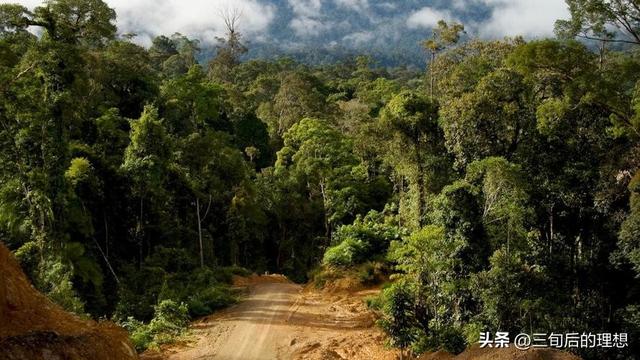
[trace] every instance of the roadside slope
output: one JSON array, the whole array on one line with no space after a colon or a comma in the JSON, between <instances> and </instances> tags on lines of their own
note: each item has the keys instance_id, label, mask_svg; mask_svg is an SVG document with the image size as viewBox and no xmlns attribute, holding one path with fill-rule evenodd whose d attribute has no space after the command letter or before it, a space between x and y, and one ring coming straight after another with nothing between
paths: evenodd
<instances>
[{"instance_id":1,"label":"roadside slope","mask_svg":"<svg viewBox=\"0 0 640 360\"><path fill-rule=\"evenodd\" d=\"M9 360L16 359L46 360L57 359L127 360L138 358L125 330L111 323L99 323L82 319L65 311L49 300L32 286L16 260L8 249L0 242L0 358Z\"/></svg>"}]
</instances>

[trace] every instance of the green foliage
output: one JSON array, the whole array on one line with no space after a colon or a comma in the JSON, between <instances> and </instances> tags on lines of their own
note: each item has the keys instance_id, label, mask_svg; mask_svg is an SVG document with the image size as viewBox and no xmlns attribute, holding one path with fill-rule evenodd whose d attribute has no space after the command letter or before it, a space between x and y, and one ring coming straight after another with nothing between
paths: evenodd
<instances>
[{"instance_id":1,"label":"green foliage","mask_svg":"<svg viewBox=\"0 0 640 360\"><path fill-rule=\"evenodd\" d=\"M346 267L357 265L380 256L385 253L391 241L399 238L402 233L400 228L386 221L383 214L373 211L363 217L358 216L353 224L340 226L334 233L333 241L335 245L327 249L323 258L323 264L331 266Z\"/></svg>"},{"instance_id":2,"label":"green foliage","mask_svg":"<svg viewBox=\"0 0 640 360\"><path fill-rule=\"evenodd\" d=\"M533 290L538 280L539 275L525 264L521 256L516 253L500 249L495 252L490 259L490 269L475 275L473 289L478 292L478 298L482 304L482 316L489 326L493 328L508 329L504 331L522 332L532 325L532 319L537 320L543 316L542 309L537 309L536 299L540 299Z\"/></svg>"},{"instance_id":3,"label":"green foliage","mask_svg":"<svg viewBox=\"0 0 640 360\"><path fill-rule=\"evenodd\" d=\"M122 270L125 275L120 284L118 290L118 300L114 314L115 320L123 320L132 317L145 321L149 321L153 315L153 307L158 301L158 297L162 289L164 282L165 272L161 268L153 267L144 267L138 270L132 265L126 266Z\"/></svg>"},{"instance_id":4,"label":"green foliage","mask_svg":"<svg viewBox=\"0 0 640 360\"><path fill-rule=\"evenodd\" d=\"M636 44L640 44L640 10L637 3L633 0L610 1L604 0L567 0L571 16L570 20L559 20L556 24L556 33L561 37L570 38L579 37L603 41L604 42L614 42L618 41Z\"/></svg>"},{"instance_id":5,"label":"green foliage","mask_svg":"<svg viewBox=\"0 0 640 360\"><path fill-rule=\"evenodd\" d=\"M636 273L640 277L640 172L638 172L631 181L629 187L631 193L630 202L630 212L628 216L621 226L619 237L620 239L620 246L622 249L624 255L633 266Z\"/></svg>"},{"instance_id":6,"label":"green foliage","mask_svg":"<svg viewBox=\"0 0 640 360\"><path fill-rule=\"evenodd\" d=\"M419 352L440 348L456 352L477 340L478 332L496 328L517 332L629 329L636 332L640 266L640 200L639 190L640 58L636 52L609 44L615 41L636 45L637 10L631 1L569 0L571 19L557 23L560 35L596 37L599 47L568 39L482 41L463 37L463 25L440 22L426 46L432 57L427 71L382 68L365 56L312 68L289 59L243 61L246 45L237 29L230 30L206 71L200 64L208 54L200 52L198 41L179 34L156 37L149 50L116 36L115 12L101 0L50 0L30 11L21 5L0 4L0 235L15 253L36 287L73 312L126 320L138 349L164 342L182 332L188 316L203 316L236 300L229 285L234 275L248 275L248 270L281 272L302 283L310 277L319 285L346 276L361 284L392 282L371 305L383 314L381 323L397 346ZM587 360L607 357L595 351L582 354ZM637 353L637 344L630 344L629 359Z\"/></svg>"},{"instance_id":7,"label":"green foliage","mask_svg":"<svg viewBox=\"0 0 640 360\"><path fill-rule=\"evenodd\" d=\"M295 71L291 72L283 73L278 91L273 98L272 103L265 103L261 106L263 110L261 118L264 122L268 124L272 138L282 137L290 128L304 118L319 117L325 115L327 109L325 100L322 93L322 86L315 77L307 73Z\"/></svg>"},{"instance_id":8,"label":"green foliage","mask_svg":"<svg viewBox=\"0 0 640 360\"><path fill-rule=\"evenodd\" d=\"M443 227L431 225L415 232L405 240L393 242L388 254L400 272L400 283L413 290L409 293L413 306L411 310L415 336L409 344L419 353L429 350L445 349L456 353L462 351L466 344L461 328L461 321L467 310L460 306L468 300L467 281L460 270L466 258L461 255L465 245L464 238L448 237Z\"/></svg>"},{"instance_id":9,"label":"green foliage","mask_svg":"<svg viewBox=\"0 0 640 360\"><path fill-rule=\"evenodd\" d=\"M189 324L188 307L183 303L179 304L170 300L164 300L154 307L154 319L151 321L152 329L166 331L179 331L185 328Z\"/></svg>"},{"instance_id":10,"label":"green foliage","mask_svg":"<svg viewBox=\"0 0 640 360\"><path fill-rule=\"evenodd\" d=\"M339 244L328 249L325 253L323 259L323 264L331 266L351 266L360 263L366 259L366 255L368 252L368 244L362 240L351 238L347 238Z\"/></svg>"},{"instance_id":11,"label":"green foliage","mask_svg":"<svg viewBox=\"0 0 640 360\"><path fill-rule=\"evenodd\" d=\"M511 163L502 158L489 157L483 160L470 164L467 169L467 182L478 184L483 206L482 215L485 228L488 233L493 248L497 248L505 244L507 248L526 249L527 227L527 221L532 212L527 203L528 195L525 183L519 166Z\"/></svg>"},{"instance_id":12,"label":"green foliage","mask_svg":"<svg viewBox=\"0 0 640 360\"><path fill-rule=\"evenodd\" d=\"M439 330L435 336L429 336L424 333L420 332L412 346L413 353L423 353L439 349L446 351L453 354L458 354L462 352L466 349L467 345L477 342L478 337L471 339L468 343L459 327L453 326L448 326Z\"/></svg>"},{"instance_id":13,"label":"green foliage","mask_svg":"<svg viewBox=\"0 0 640 360\"><path fill-rule=\"evenodd\" d=\"M393 345L401 349L406 349L412 344L416 337L415 326L415 318L412 312L414 306L412 297L409 290L405 284L397 283L384 290L383 297L385 298L383 310L383 316L379 321L380 325L390 337Z\"/></svg>"},{"instance_id":14,"label":"green foliage","mask_svg":"<svg viewBox=\"0 0 640 360\"><path fill-rule=\"evenodd\" d=\"M358 280L362 284L366 286L374 285L379 283L383 280L388 269L385 268L385 264L381 262L376 262L368 261L360 266L357 271Z\"/></svg>"},{"instance_id":15,"label":"green foliage","mask_svg":"<svg viewBox=\"0 0 640 360\"><path fill-rule=\"evenodd\" d=\"M92 166L88 159L84 158L75 158L71 160L71 164L69 168L65 173L65 177L71 184L75 186L79 183L85 182L90 178L92 170Z\"/></svg>"},{"instance_id":16,"label":"green foliage","mask_svg":"<svg viewBox=\"0 0 640 360\"><path fill-rule=\"evenodd\" d=\"M158 110L150 106L146 106L144 111L140 119L131 123L131 141L125 152L122 168L125 172L129 174L137 184L137 192L141 194L159 189L162 185L162 180L166 174L167 165L171 154L171 150L167 133L159 118Z\"/></svg>"},{"instance_id":17,"label":"green foliage","mask_svg":"<svg viewBox=\"0 0 640 360\"><path fill-rule=\"evenodd\" d=\"M510 69L500 69L483 77L478 83L474 90L452 99L443 105L441 113L442 118L441 122L448 150L455 155L457 165L461 167L486 157L493 156L499 156L510 157L529 139L526 134L530 133L533 123L533 117L526 103L529 90L522 75Z\"/></svg>"},{"instance_id":18,"label":"green foliage","mask_svg":"<svg viewBox=\"0 0 640 360\"><path fill-rule=\"evenodd\" d=\"M220 128L221 127L222 99L221 95L222 89L217 85L206 80L205 75L199 65L193 65L185 75L164 82L161 90L161 94L164 99L164 109L165 119L172 133L183 134L188 134L193 132L197 129L205 128L207 125Z\"/></svg>"},{"instance_id":19,"label":"green foliage","mask_svg":"<svg viewBox=\"0 0 640 360\"><path fill-rule=\"evenodd\" d=\"M49 258L43 263L38 271L38 281L42 283L41 287L46 287L45 293L48 297L66 310L78 314L84 314L84 304L74 288L72 281L71 272L68 266L56 259Z\"/></svg>"},{"instance_id":20,"label":"green foliage","mask_svg":"<svg viewBox=\"0 0 640 360\"><path fill-rule=\"evenodd\" d=\"M172 248L159 248L152 256L146 259L146 266L138 271L128 271L120 286L120 291L115 317L121 321L130 317L148 322L153 317L155 304L168 300L178 303L185 303L189 309L189 316L194 317L204 316L235 302L236 298L229 287L233 275L247 276L248 270L238 267L221 267L214 270L207 268L198 268L194 257L182 249Z\"/></svg>"},{"instance_id":21,"label":"green foliage","mask_svg":"<svg viewBox=\"0 0 640 360\"><path fill-rule=\"evenodd\" d=\"M424 224L428 195L439 191L449 179L449 157L444 155L445 150L441 130L439 126L439 105L435 100L426 98L412 91L404 91L392 98L380 114L381 126L387 134L383 137L388 148L383 155L384 160L392 167L395 174L402 182L406 180L409 184L409 190L405 198L400 198L400 213L412 229L416 229Z\"/></svg>"},{"instance_id":22,"label":"green foliage","mask_svg":"<svg viewBox=\"0 0 640 360\"><path fill-rule=\"evenodd\" d=\"M129 331L131 340L137 351L141 352L149 348L157 348L161 345L173 342L175 338L181 336L185 331L189 323L188 306L183 303L177 303L171 300L164 300L155 307L153 318L147 325L131 317L121 323L123 327Z\"/></svg>"},{"instance_id":23,"label":"green foliage","mask_svg":"<svg viewBox=\"0 0 640 360\"><path fill-rule=\"evenodd\" d=\"M214 285L193 294L188 301L190 313L193 318L211 314L215 311L226 307L236 302L236 298L227 286L218 286Z\"/></svg>"}]
</instances>

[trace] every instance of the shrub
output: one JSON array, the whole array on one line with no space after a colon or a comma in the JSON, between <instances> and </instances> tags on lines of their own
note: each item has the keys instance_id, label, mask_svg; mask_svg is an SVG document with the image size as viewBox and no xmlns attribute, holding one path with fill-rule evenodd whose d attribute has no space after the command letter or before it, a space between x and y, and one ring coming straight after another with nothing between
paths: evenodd
<instances>
[{"instance_id":1,"label":"shrub","mask_svg":"<svg viewBox=\"0 0 640 360\"><path fill-rule=\"evenodd\" d=\"M356 264L363 259L367 252L368 245L361 240L359 240L352 238L347 238L339 244L328 249L325 253L323 259L323 264L330 266L343 267L347 267Z\"/></svg>"},{"instance_id":2,"label":"shrub","mask_svg":"<svg viewBox=\"0 0 640 360\"><path fill-rule=\"evenodd\" d=\"M338 228L333 238L334 246L330 247L325 253L323 260L323 264L331 266L343 267L347 267L360 264L368 260L372 260L376 258L382 258L386 252L391 241L401 238L402 230L397 226L388 222L383 215L375 211L372 211L363 218L359 216L351 225L344 225Z\"/></svg>"},{"instance_id":3,"label":"shrub","mask_svg":"<svg viewBox=\"0 0 640 360\"><path fill-rule=\"evenodd\" d=\"M237 266L230 266L228 267L222 267L216 268L213 272L213 276L217 282L231 284L233 275L240 276L247 276L252 275L250 271L244 268Z\"/></svg>"},{"instance_id":4,"label":"shrub","mask_svg":"<svg viewBox=\"0 0 640 360\"><path fill-rule=\"evenodd\" d=\"M229 288L225 286L220 285L209 287L199 292L190 298L189 298L188 303L191 317L198 317L210 314L214 311L225 307L237 301L237 300L231 293Z\"/></svg>"},{"instance_id":5,"label":"shrub","mask_svg":"<svg viewBox=\"0 0 640 360\"><path fill-rule=\"evenodd\" d=\"M240 267L223 267L214 269L188 266L182 267L179 263L184 255L182 251L168 248L158 248L158 252L147 259L147 265L158 265L156 266L145 266L137 272L132 266L127 267L119 289L119 299L114 316L116 320L125 320L130 316L143 321L150 321L154 316L154 305L166 300L188 303L191 316L202 316L235 302L235 298L226 284L231 282L233 275L250 275L249 271ZM175 270L177 272L166 272L164 267Z\"/></svg>"},{"instance_id":6,"label":"shrub","mask_svg":"<svg viewBox=\"0 0 640 360\"><path fill-rule=\"evenodd\" d=\"M357 275L358 279L362 285L374 285L380 283L384 277L385 267L384 263L380 262L366 262L358 268Z\"/></svg>"},{"instance_id":7,"label":"shrub","mask_svg":"<svg viewBox=\"0 0 640 360\"><path fill-rule=\"evenodd\" d=\"M123 267L122 271L124 275L121 279L120 285L118 289L118 301L114 315L114 319L122 321L132 316L137 319L144 321L150 321L154 315L154 304L157 304L161 293L168 287L166 284L166 274L161 268L151 267L144 267L138 271L133 265L128 265Z\"/></svg>"},{"instance_id":8,"label":"shrub","mask_svg":"<svg viewBox=\"0 0 640 360\"><path fill-rule=\"evenodd\" d=\"M177 303L171 300L164 300L154 307L155 311L153 319L147 325L130 316L126 321L119 323L130 333L130 338L137 351L142 352L148 348L152 348L167 343L173 342L175 338L183 334L189 323L188 306L183 303Z\"/></svg>"},{"instance_id":9,"label":"shrub","mask_svg":"<svg viewBox=\"0 0 640 360\"><path fill-rule=\"evenodd\" d=\"M416 340L416 328L417 324L413 310L414 306L413 300L411 293L406 284L400 283L395 283L383 291L384 303L382 310L383 316L378 322L385 332L389 335L392 345L402 350L407 348Z\"/></svg>"},{"instance_id":10,"label":"shrub","mask_svg":"<svg viewBox=\"0 0 640 360\"><path fill-rule=\"evenodd\" d=\"M315 287L319 289L324 287L327 282L338 279L344 275L342 271L338 269L332 268L320 267L310 273L309 276L313 281Z\"/></svg>"},{"instance_id":11,"label":"shrub","mask_svg":"<svg viewBox=\"0 0 640 360\"><path fill-rule=\"evenodd\" d=\"M464 351L467 345L465 337L462 330L456 326L444 326L436 331L432 331L427 334L421 328L418 332L417 338L412 345L412 351L417 354L421 354L426 352L442 350L449 352L453 354L458 354ZM472 341L472 343L477 342L477 338Z\"/></svg>"},{"instance_id":12,"label":"shrub","mask_svg":"<svg viewBox=\"0 0 640 360\"><path fill-rule=\"evenodd\" d=\"M180 333L189 323L188 306L183 303L178 303L172 300L164 300L154 307L155 311L154 317L150 323L151 328L156 332L161 332Z\"/></svg>"},{"instance_id":13,"label":"shrub","mask_svg":"<svg viewBox=\"0 0 640 360\"><path fill-rule=\"evenodd\" d=\"M377 311L381 311L384 305L383 300L381 296L377 295L378 296L370 296L365 298L364 301L367 307L372 310Z\"/></svg>"},{"instance_id":14,"label":"shrub","mask_svg":"<svg viewBox=\"0 0 640 360\"><path fill-rule=\"evenodd\" d=\"M140 321L132 317L128 317L125 321L118 323L127 330L129 334L130 339L132 343L138 352L141 352L147 349L153 340L153 335L151 332L149 327Z\"/></svg>"}]
</instances>

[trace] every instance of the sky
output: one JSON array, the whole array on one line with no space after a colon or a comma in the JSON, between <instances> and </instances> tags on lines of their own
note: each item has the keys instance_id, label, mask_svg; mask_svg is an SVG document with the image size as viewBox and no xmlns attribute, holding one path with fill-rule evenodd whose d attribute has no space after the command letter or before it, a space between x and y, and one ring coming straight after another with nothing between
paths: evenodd
<instances>
[{"instance_id":1,"label":"sky","mask_svg":"<svg viewBox=\"0 0 640 360\"><path fill-rule=\"evenodd\" d=\"M407 20L408 27L432 27L441 19L452 21L461 21L456 13L462 11L471 4L478 3L486 6L492 10L489 17L478 23L465 24L469 32L483 38L501 38L508 36L542 37L553 35L554 24L558 19L570 17L568 8L564 0L451 0L451 9L436 9L432 7L424 7L410 14Z\"/></svg>"},{"instance_id":2,"label":"sky","mask_svg":"<svg viewBox=\"0 0 640 360\"><path fill-rule=\"evenodd\" d=\"M205 44L215 43L215 37L223 34L223 26L220 12L231 8L240 9L242 13L241 31L251 40L259 42L269 40L268 31L275 22L286 22L287 30L291 32L292 37L302 39L321 36L324 32L343 31L343 42L360 43L374 40L379 29L392 30L400 35L404 29L418 30L431 28L438 20L461 21L468 18L468 10L481 6L488 10L488 15L475 22L463 21L469 34L483 38L502 38L506 36L522 35L529 38L551 36L556 19L569 17L565 0L410 0L394 1L368 0L105 0L109 5L115 9L118 15L117 23L120 33L138 33L137 42L147 46L153 37L160 34L170 35L176 32L197 38ZM355 12L358 16L368 18L371 29L351 29L348 21L335 19L335 9L339 12ZM30 8L41 4L42 0L0 0L0 3L18 3ZM386 12L394 15L387 18L380 15ZM405 10L399 13L395 10L401 7ZM332 8L333 14L324 14Z\"/></svg>"}]
</instances>

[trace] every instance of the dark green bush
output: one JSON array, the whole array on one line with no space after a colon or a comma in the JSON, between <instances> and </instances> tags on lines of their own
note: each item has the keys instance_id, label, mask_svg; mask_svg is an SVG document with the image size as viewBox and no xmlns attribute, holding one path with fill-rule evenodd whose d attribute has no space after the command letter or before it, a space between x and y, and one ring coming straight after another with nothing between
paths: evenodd
<instances>
[{"instance_id":1,"label":"dark green bush","mask_svg":"<svg viewBox=\"0 0 640 360\"><path fill-rule=\"evenodd\" d=\"M193 255L189 253L186 249L174 248L169 248L160 246L155 248L153 254L145 260L145 266L161 268L168 273L190 272L197 268L197 264L194 260Z\"/></svg>"},{"instance_id":2,"label":"dark green bush","mask_svg":"<svg viewBox=\"0 0 640 360\"><path fill-rule=\"evenodd\" d=\"M138 270L131 266L124 268L124 274L119 289L119 299L114 316L115 319L122 321L131 317L143 321L150 321L154 316L154 305L166 300L171 300L179 303L183 302L189 305L191 316L202 316L235 302L235 297L227 285L231 283L233 275L246 276L251 275L250 271L237 266L223 267L212 269L207 267L201 268L194 263L188 253L180 249L167 248L159 247L146 261L142 269Z\"/></svg>"},{"instance_id":3,"label":"dark green bush","mask_svg":"<svg viewBox=\"0 0 640 360\"><path fill-rule=\"evenodd\" d=\"M417 354L421 354L426 352L442 350L449 352L453 354L458 354L462 352L466 349L467 343L464 334L460 328L453 326L448 326L439 329L426 335L420 328L417 332L419 334L412 345L412 351Z\"/></svg>"},{"instance_id":4,"label":"dark green bush","mask_svg":"<svg viewBox=\"0 0 640 360\"><path fill-rule=\"evenodd\" d=\"M160 268L152 267L144 267L138 270L132 265L127 265L121 269L123 275L118 290L118 301L113 317L118 320L124 320L130 317L143 321L149 321L153 318L154 310L154 305L158 303L159 296L165 284L166 272Z\"/></svg>"},{"instance_id":5,"label":"dark green bush","mask_svg":"<svg viewBox=\"0 0 640 360\"><path fill-rule=\"evenodd\" d=\"M220 267L215 269L212 273L213 277L215 278L217 282L231 284L233 275L242 276L247 276L252 275L250 271L244 268L237 266L230 266L228 267Z\"/></svg>"},{"instance_id":6,"label":"dark green bush","mask_svg":"<svg viewBox=\"0 0 640 360\"><path fill-rule=\"evenodd\" d=\"M212 286L202 290L190 298L188 300L189 309L191 317L198 317L210 314L216 310L223 308L237 301L237 300L228 287L221 285L217 286Z\"/></svg>"},{"instance_id":7,"label":"dark green bush","mask_svg":"<svg viewBox=\"0 0 640 360\"><path fill-rule=\"evenodd\" d=\"M384 279L385 273L385 264L382 262L366 262L357 268L357 277L361 284L366 285L374 285L380 283Z\"/></svg>"}]
</instances>

